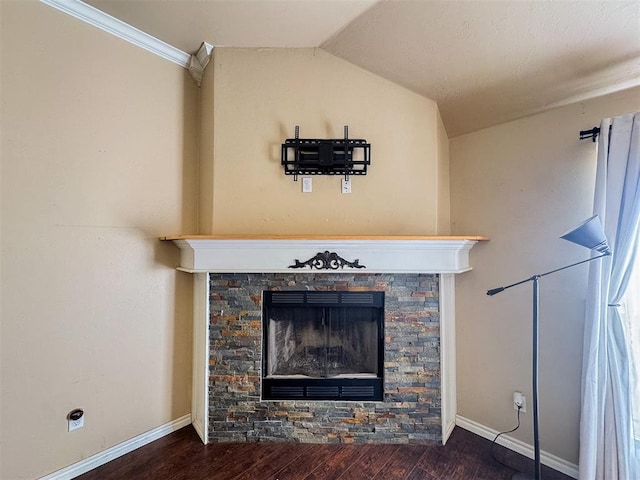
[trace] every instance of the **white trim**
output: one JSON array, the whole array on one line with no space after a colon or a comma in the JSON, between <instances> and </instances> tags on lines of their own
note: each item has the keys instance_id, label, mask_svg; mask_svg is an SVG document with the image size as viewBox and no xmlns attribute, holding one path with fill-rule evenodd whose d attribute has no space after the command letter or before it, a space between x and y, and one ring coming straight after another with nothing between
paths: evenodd
<instances>
[{"instance_id":1,"label":"white trim","mask_svg":"<svg viewBox=\"0 0 640 480\"><path fill-rule=\"evenodd\" d=\"M173 421L151 430L96 454L55 472L41 478L40 480L70 480L93 469L105 464L115 459L184 427L191 423L191 415L187 414Z\"/></svg>"},{"instance_id":2,"label":"white trim","mask_svg":"<svg viewBox=\"0 0 640 480\"><path fill-rule=\"evenodd\" d=\"M209 337L209 314L210 310L209 297L209 275L205 273L194 274L193 297L193 354L192 377L192 411L193 425L204 444L208 444L208 422L209 400L208 386L209 378L209 352L210 348Z\"/></svg>"},{"instance_id":3,"label":"white trim","mask_svg":"<svg viewBox=\"0 0 640 480\"><path fill-rule=\"evenodd\" d=\"M453 274L441 274L439 292L440 306L440 346L441 402L442 444L445 445L455 426L457 410L456 381L456 343L455 320L455 278Z\"/></svg>"},{"instance_id":4,"label":"white trim","mask_svg":"<svg viewBox=\"0 0 640 480\"><path fill-rule=\"evenodd\" d=\"M561 458L541 450L541 463L562 473L576 479L578 478L578 466ZM457 414L456 419L456 425L489 440L493 440L499 432ZM519 440L507 435L502 435L496 443L522 455L532 459L534 458L534 450L532 446Z\"/></svg>"},{"instance_id":5,"label":"white trim","mask_svg":"<svg viewBox=\"0 0 640 480\"><path fill-rule=\"evenodd\" d=\"M369 239L365 240L359 239L221 239L183 238L173 240L181 252L180 270L192 273L203 272L230 273L352 273L356 272L369 273L421 273L426 274L459 273L471 270L469 262L469 251L478 241L463 239L395 239L391 240ZM331 269L289 268L296 261L305 262L324 250L334 252L347 261L353 262L357 260L364 269L346 267L335 270Z\"/></svg>"},{"instance_id":6,"label":"white trim","mask_svg":"<svg viewBox=\"0 0 640 480\"><path fill-rule=\"evenodd\" d=\"M188 69L190 65L191 55L158 39L79 0L39 0L43 3L48 5L87 23L170 61L184 68Z\"/></svg>"},{"instance_id":7,"label":"white trim","mask_svg":"<svg viewBox=\"0 0 640 480\"><path fill-rule=\"evenodd\" d=\"M203 78L204 70L210 61L214 47L206 42L203 42L196 54L191 56L189 64L189 71L199 87L200 86Z\"/></svg>"}]
</instances>

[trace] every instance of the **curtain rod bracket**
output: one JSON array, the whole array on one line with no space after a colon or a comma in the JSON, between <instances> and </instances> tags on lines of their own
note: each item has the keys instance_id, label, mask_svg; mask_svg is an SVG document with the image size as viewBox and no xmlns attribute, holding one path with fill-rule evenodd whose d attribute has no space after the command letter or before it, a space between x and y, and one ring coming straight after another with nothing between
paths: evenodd
<instances>
[{"instance_id":1,"label":"curtain rod bracket","mask_svg":"<svg viewBox=\"0 0 640 480\"><path fill-rule=\"evenodd\" d=\"M600 128L599 127L595 127L589 130L583 130L579 132L580 137L580 140L591 138L594 143L595 143L598 136L600 132Z\"/></svg>"}]
</instances>

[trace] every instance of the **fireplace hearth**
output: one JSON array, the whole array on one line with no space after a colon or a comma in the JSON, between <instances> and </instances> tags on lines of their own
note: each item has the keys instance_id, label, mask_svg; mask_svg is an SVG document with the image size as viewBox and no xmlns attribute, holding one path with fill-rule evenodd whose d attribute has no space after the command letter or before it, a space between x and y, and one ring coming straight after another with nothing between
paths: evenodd
<instances>
[{"instance_id":1,"label":"fireplace hearth","mask_svg":"<svg viewBox=\"0 0 640 480\"><path fill-rule=\"evenodd\" d=\"M279 400L296 399L381 401L383 396L384 320L384 292L292 291L266 291L263 295L263 339L262 398L266 400Z\"/></svg>"}]
</instances>

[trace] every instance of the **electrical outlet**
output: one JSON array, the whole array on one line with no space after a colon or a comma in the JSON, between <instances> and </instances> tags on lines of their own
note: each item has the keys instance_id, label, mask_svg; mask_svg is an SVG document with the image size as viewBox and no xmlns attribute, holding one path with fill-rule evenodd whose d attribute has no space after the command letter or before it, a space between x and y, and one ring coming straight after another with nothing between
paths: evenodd
<instances>
[{"instance_id":1,"label":"electrical outlet","mask_svg":"<svg viewBox=\"0 0 640 480\"><path fill-rule=\"evenodd\" d=\"M517 391L513 391L513 407L516 411L517 410L519 409L521 413L526 413L526 396L521 392Z\"/></svg>"},{"instance_id":2,"label":"electrical outlet","mask_svg":"<svg viewBox=\"0 0 640 480\"><path fill-rule=\"evenodd\" d=\"M343 177L341 184L341 190L343 194L350 194L351 192L351 180L349 179L344 179Z\"/></svg>"},{"instance_id":3,"label":"electrical outlet","mask_svg":"<svg viewBox=\"0 0 640 480\"><path fill-rule=\"evenodd\" d=\"M68 422L68 431L70 432L77 429L82 428L84 425L84 417L79 418L81 419L75 420L69 419Z\"/></svg>"},{"instance_id":4,"label":"electrical outlet","mask_svg":"<svg viewBox=\"0 0 640 480\"><path fill-rule=\"evenodd\" d=\"M68 431L70 432L78 429L84 427L84 414L83 410L79 409L75 409L69 413L67 417L68 421Z\"/></svg>"},{"instance_id":5,"label":"electrical outlet","mask_svg":"<svg viewBox=\"0 0 640 480\"><path fill-rule=\"evenodd\" d=\"M312 191L312 178L310 177L302 177L302 192L305 193L311 193Z\"/></svg>"}]
</instances>

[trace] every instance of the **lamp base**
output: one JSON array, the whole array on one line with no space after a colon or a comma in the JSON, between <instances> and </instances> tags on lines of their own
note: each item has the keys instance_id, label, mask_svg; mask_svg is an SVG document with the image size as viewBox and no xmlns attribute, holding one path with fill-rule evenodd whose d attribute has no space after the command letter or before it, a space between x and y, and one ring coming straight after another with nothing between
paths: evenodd
<instances>
[{"instance_id":1,"label":"lamp base","mask_svg":"<svg viewBox=\"0 0 640 480\"><path fill-rule=\"evenodd\" d=\"M524 473L518 473L513 476L512 475L512 480L534 480L534 476Z\"/></svg>"}]
</instances>

